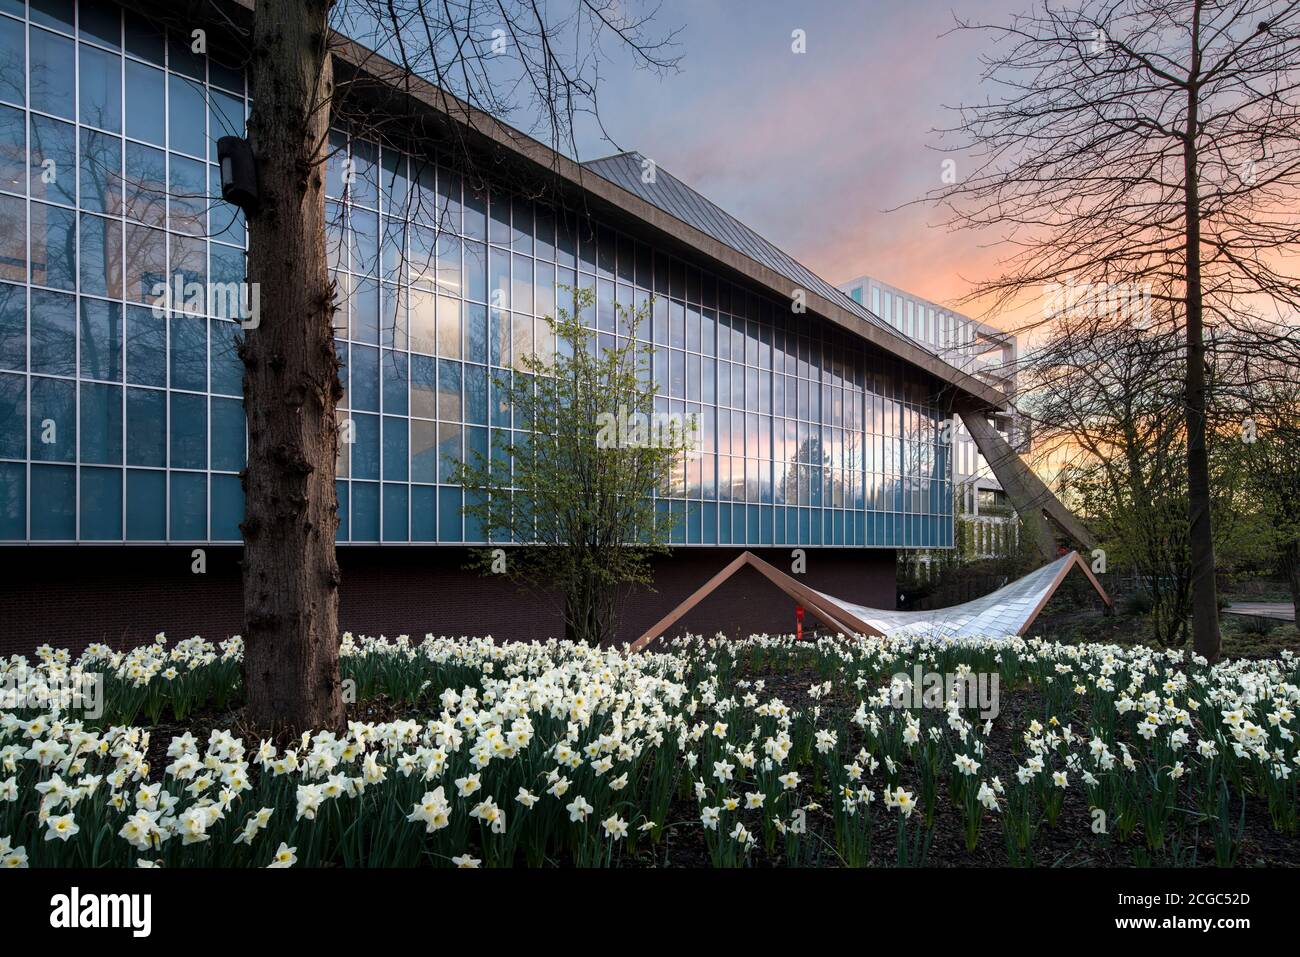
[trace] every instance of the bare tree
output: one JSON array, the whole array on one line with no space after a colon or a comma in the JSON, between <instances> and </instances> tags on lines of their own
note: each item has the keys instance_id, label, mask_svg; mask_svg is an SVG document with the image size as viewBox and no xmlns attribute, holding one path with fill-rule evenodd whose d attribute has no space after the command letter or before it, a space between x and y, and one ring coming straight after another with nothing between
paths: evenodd
<instances>
[{"instance_id":1,"label":"bare tree","mask_svg":"<svg viewBox=\"0 0 1300 957\"><path fill-rule=\"evenodd\" d=\"M473 161L467 129L506 114L520 102L555 148L572 147L578 114L594 114L602 41L609 37L642 65L666 69L676 62L664 52L673 39L647 39L648 16L632 15L628 4L609 0L576 0L550 9L527 1L401 0L256 0L244 40L252 110L247 129L257 169L259 206L248 211L248 281L259 289L262 323L246 333L240 348L249 439L244 522L245 685L250 722L280 731L341 727L345 719L339 679L337 605L340 574L334 547L338 516L334 479L339 440L335 411L342 393L334 344L334 315L341 295L331 276L327 243L326 167L333 151L331 127L418 149L430 122L429 100L418 106L412 91L433 92L434 109L452 121L439 125L439 147L469 167Z\"/></svg>"},{"instance_id":2,"label":"bare tree","mask_svg":"<svg viewBox=\"0 0 1300 957\"><path fill-rule=\"evenodd\" d=\"M1182 384L1178 373L1186 352L1180 327L1158 319L1135 324L1129 316L1098 312L1088 307L1056 316L1042 340L1022 356L1020 408L1033 423L1038 457L1053 461L1066 491L1098 531L1112 571L1133 571L1150 600L1154 638L1166 645L1183 644L1191 605L1190 527L1187 512L1186 430L1182 413ZM1272 323L1247 323L1214 334L1208 351L1216 358L1207 368L1207 452L1211 481L1215 553L1266 525L1284 563L1287 534L1295 531L1286 494L1300 482L1300 459L1287 453L1293 442L1287 423L1295 421L1294 388L1287 371L1300 366L1300 331L1280 337Z\"/></svg>"},{"instance_id":3,"label":"bare tree","mask_svg":"<svg viewBox=\"0 0 1300 957\"><path fill-rule=\"evenodd\" d=\"M984 32L994 43L984 60L984 78L995 91L985 103L961 107L955 150L967 150L976 168L932 197L951 213L950 225L993 229L1013 250L996 278L981 284L972 297L991 296L996 309L1043 291L1106 289L1103 298L1147 299L1182 328L1185 353L1181 401L1185 420L1194 646L1212 660L1220 651L1206 437L1206 326L1277 317L1272 310L1300 305L1300 281L1286 270L1285 256L1300 245L1300 5L1291 0L1050 0L1001 27L959 21L958 29Z\"/></svg>"}]
</instances>

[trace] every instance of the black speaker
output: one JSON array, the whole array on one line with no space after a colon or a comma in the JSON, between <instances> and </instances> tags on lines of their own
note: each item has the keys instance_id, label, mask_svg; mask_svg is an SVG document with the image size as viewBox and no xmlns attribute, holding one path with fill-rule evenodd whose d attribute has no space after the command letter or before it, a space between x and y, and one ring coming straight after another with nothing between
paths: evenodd
<instances>
[{"instance_id":1,"label":"black speaker","mask_svg":"<svg viewBox=\"0 0 1300 957\"><path fill-rule=\"evenodd\" d=\"M256 213L259 204L256 168L251 146L247 140L236 136L225 136L218 139L217 148L220 171L222 199L243 209L248 214Z\"/></svg>"}]
</instances>

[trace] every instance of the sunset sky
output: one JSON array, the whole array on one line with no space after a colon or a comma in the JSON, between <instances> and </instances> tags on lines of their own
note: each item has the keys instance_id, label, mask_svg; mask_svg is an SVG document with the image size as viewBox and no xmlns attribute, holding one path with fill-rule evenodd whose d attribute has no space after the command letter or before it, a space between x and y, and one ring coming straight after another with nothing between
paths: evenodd
<instances>
[{"instance_id":1,"label":"sunset sky","mask_svg":"<svg viewBox=\"0 0 1300 957\"><path fill-rule=\"evenodd\" d=\"M587 128L578 140L581 160L625 149L639 150L830 281L838 284L866 273L936 301L951 304L991 271L998 255L970 233L952 233L938 226L939 212L923 205L889 212L939 185L943 154L927 147L940 141L934 130L953 124L955 115L944 107L979 98L981 36L970 32L941 36L954 25L954 8L966 19L1002 23L1027 7L1028 0L912 0L902 3L814 0L796 5L768 0L665 0L656 21L661 29L682 28L679 38L680 72L657 76L615 57L601 74L600 113L614 145ZM791 32L797 28L807 32L807 53L791 53Z\"/></svg>"}]
</instances>

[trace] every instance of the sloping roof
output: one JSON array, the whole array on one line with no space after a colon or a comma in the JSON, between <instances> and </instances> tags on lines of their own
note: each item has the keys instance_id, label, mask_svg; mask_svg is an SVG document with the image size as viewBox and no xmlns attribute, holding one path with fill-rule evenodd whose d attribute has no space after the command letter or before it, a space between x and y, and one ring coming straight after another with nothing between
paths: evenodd
<instances>
[{"instance_id":1,"label":"sloping roof","mask_svg":"<svg viewBox=\"0 0 1300 957\"><path fill-rule=\"evenodd\" d=\"M746 550L628 646L631 652L639 651L664 633L729 578L746 566L752 567L832 629L845 634L950 638L998 638L1025 634L1074 566L1080 568L1108 607L1114 603L1077 552L1072 552L989 594L963 604L927 611L898 611L869 608L817 592Z\"/></svg>"},{"instance_id":2,"label":"sloping roof","mask_svg":"<svg viewBox=\"0 0 1300 957\"><path fill-rule=\"evenodd\" d=\"M809 269L735 217L656 164L651 183L642 175L646 158L638 151L628 151L607 157L584 162L582 166L723 243L740 253L766 265L800 287L816 292L873 325L894 331L892 326ZM919 345L934 353L927 344L917 341Z\"/></svg>"}]
</instances>

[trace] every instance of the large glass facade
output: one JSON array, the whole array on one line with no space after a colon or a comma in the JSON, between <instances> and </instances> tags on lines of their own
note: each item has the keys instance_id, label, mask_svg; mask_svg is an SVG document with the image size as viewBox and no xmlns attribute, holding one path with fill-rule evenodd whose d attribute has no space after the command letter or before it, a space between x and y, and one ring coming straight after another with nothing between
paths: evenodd
<instances>
[{"instance_id":1,"label":"large glass facade","mask_svg":"<svg viewBox=\"0 0 1300 957\"><path fill-rule=\"evenodd\" d=\"M680 545L941 546L952 544L951 470L941 417L924 375L822 321L602 224L473 181L435 156L409 154L336 132L327 180L330 255L341 299L335 328L346 396L340 405L339 540L346 543L480 543L485 537L462 513L463 491L449 482L452 461L475 449L490 455L523 426L497 395L497 380L517 373L526 355L552 355L556 347L545 320L569 287L592 289L595 301L584 317L604 343L627 332L614 305L654 306L639 335L653 346L659 412L699 415L702 442L658 499ZM0 539L21 541L238 542L245 443L236 322L204 311L160 316L152 306L157 283L242 281L244 226L234 209L218 200L215 139L241 130L247 106L240 74L105 3L0 0L0 277Z\"/></svg>"}]
</instances>

